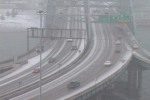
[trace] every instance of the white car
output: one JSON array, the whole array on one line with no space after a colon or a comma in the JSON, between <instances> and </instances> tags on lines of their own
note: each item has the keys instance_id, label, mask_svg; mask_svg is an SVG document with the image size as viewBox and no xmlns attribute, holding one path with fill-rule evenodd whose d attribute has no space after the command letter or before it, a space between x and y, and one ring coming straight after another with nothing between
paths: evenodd
<instances>
[{"instance_id":1,"label":"white car","mask_svg":"<svg viewBox=\"0 0 150 100\"><path fill-rule=\"evenodd\" d=\"M114 43L117 45L120 45L121 44L120 40L118 40Z\"/></svg>"},{"instance_id":2,"label":"white car","mask_svg":"<svg viewBox=\"0 0 150 100\"><path fill-rule=\"evenodd\" d=\"M77 46L72 46L71 50L77 50L78 49Z\"/></svg>"},{"instance_id":3,"label":"white car","mask_svg":"<svg viewBox=\"0 0 150 100\"><path fill-rule=\"evenodd\" d=\"M137 44L133 44L133 49L138 49L139 48Z\"/></svg>"},{"instance_id":4,"label":"white car","mask_svg":"<svg viewBox=\"0 0 150 100\"><path fill-rule=\"evenodd\" d=\"M111 65L111 61L105 61L104 65L106 66L110 66Z\"/></svg>"},{"instance_id":5,"label":"white car","mask_svg":"<svg viewBox=\"0 0 150 100\"><path fill-rule=\"evenodd\" d=\"M73 40L71 39L67 39L67 42L73 42Z\"/></svg>"}]
</instances>

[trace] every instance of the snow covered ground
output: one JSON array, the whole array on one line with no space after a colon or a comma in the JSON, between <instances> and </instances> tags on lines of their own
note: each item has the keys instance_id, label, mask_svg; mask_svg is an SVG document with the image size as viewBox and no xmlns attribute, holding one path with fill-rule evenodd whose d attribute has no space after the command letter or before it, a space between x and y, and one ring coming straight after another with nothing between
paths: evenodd
<instances>
[{"instance_id":1,"label":"snow covered ground","mask_svg":"<svg viewBox=\"0 0 150 100\"><path fill-rule=\"evenodd\" d=\"M8 12L11 13L11 10L10 9L6 10L2 9L1 11L0 9L0 15L3 15L5 18L5 20L0 20L0 28L1 26L4 27L17 27L15 28L20 27L24 28L22 27L26 28L34 26L38 27L39 25L39 19L38 21L39 17L36 13L37 12L33 10L29 11L24 10L26 11L18 11L18 15L17 15L14 17L10 16L6 16L7 11Z\"/></svg>"},{"instance_id":2,"label":"snow covered ground","mask_svg":"<svg viewBox=\"0 0 150 100\"><path fill-rule=\"evenodd\" d=\"M39 25L39 15L36 14L36 11L32 10L28 10L20 11L17 13L19 14L14 17L10 16L6 16L6 12L11 12L11 10L9 9L0 9L0 17L2 14L5 18L5 20L1 20L0 18L0 53L0 61L2 61L14 57L12 56L17 56L21 54L26 52L26 45L27 41L26 34L26 29L30 27L38 27ZM35 46L38 42L40 40L36 39L30 39L30 45L31 47Z\"/></svg>"}]
</instances>

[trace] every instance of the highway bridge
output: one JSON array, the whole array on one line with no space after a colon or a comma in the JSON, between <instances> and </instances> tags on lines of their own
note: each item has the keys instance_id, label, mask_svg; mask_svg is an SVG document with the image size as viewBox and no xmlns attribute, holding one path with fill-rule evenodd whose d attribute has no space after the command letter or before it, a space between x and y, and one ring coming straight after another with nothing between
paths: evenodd
<instances>
[{"instance_id":1,"label":"highway bridge","mask_svg":"<svg viewBox=\"0 0 150 100\"><path fill-rule=\"evenodd\" d=\"M114 83L123 73L127 73L128 89L128 96L132 98L135 97L133 100L141 100L136 98L137 94L140 94L139 90L141 89L142 64L149 66L150 62L150 54L145 50L141 47L135 38L134 16L132 4L132 0L65 0L48 0L45 20L45 24L44 28L35 28L29 29L28 38L35 38L50 39L53 43L50 48L42 53L42 66L40 72L34 72L34 69L38 69L40 65L40 56L38 55L32 58L28 59L28 63L22 65L19 69L14 71L11 73L6 75L0 79L0 100L39 100L39 90L40 92L39 83L39 76L41 72L42 78L42 83L41 81L42 89L42 100L104 100L104 95L109 96L111 90L115 87ZM75 85L69 87L69 84L73 83L73 81ZM99 94L96 96L97 92Z\"/></svg>"}]
</instances>

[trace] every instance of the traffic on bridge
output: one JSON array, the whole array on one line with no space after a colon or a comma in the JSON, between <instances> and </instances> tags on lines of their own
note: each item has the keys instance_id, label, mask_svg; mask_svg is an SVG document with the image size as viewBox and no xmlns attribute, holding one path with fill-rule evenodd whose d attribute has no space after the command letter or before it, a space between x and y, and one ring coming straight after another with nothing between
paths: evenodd
<instances>
[{"instance_id":1,"label":"traffic on bridge","mask_svg":"<svg viewBox=\"0 0 150 100\"><path fill-rule=\"evenodd\" d=\"M144 72L148 72L150 65L150 54L147 49L144 48L137 37L139 31L137 28L140 26L148 27L148 24L144 25L141 23L137 25L139 18L143 18L137 14L143 11L142 7L145 3L139 4L142 2L138 0L29 0L0 0L0 37L2 37L2 44L6 46L5 52L9 55L4 57L4 55L0 56L0 100L149 100L150 90L149 80L144 81ZM7 48L5 41L10 41L9 45ZM139 5L142 10L139 11ZM148 85L143 85L147 82ZM3 53L0 48L0 52ZM146 74L147 77L150 74Z\"/></svg>"}]
</instances>

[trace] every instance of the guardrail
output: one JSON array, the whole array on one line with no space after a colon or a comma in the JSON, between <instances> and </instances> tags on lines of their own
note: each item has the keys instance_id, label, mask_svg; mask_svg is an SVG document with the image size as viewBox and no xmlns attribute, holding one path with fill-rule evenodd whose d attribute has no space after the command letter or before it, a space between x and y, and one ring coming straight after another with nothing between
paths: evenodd
<instances>
[{"instance_id":1,"label":"guardrail","mask_svg":"<svg viewBox=\"0 0 150 100\"><path fill-rule=\"evenodd\" d=\"M85 45L84 52L83 50L82 54L78 55L80 56L70 64L66 67L68 67L70 68L66 70L66 68L64 68L59 71L58 71L49 77L49 76L43 79L42 78L42 83L43 85L51 81L52 81L58 77L62 76L58 73L60 72L65 74L67 72L71 70L77 66L73 66L79 64L87 55L88 57L89 51L90 53L90 48L92 48L91 40L94 40L90 38L92 38L92 35L89 35L87 38L87 43ZM7 94L2 95L1 94L0 99L4 100L3 99L5 100L6 99L12 98L20 94L22 94L34 89L38 87L39 87L39 80L29 85L16 90L12 91Z\"/></svg>"},{"instance_id":2,"label":"guardrail","mask_svg":"<svg viewBox=\"0 0 150 100\"><path fill-rule=\"evenodd\" d=\"M56 72L50 76L48 76L43 79L42 78L42 83L43 85L54 80L55 79L61 76L62 73L63 74L64 74L69 71L76 67L76 66L73 65L75 64L76 65L78 63L82 61L88 54L87 52L90 50L87 50L90 45L87 45L87 49L84 49L84 50L80 56L70 64L67 66L68 68L67 70L66 67L62 69L61 70ZM7 99L17 96L17 95L25 93L29 91L37 88L38 86L39 88L39 81L40 80L36 81L27 86L25 86L16 90L12 91L7 94L2 95L1 94L0 99L5 99L6 98ZM61 72L61 74L59 73Z\"/></svg>"},{"instance_id":3,"label":"guardrail","mask_svg":"<svg viewBox=\"0 0 150 100\"><path fill-rule=\"evenodd\" d=\"M132 58L132 53L133 52L129 51L125 53L127 54L121 59L129 59L125 61L127 62L124 62L123 66L122 63L123 62L118 62L117 65L111 66L113 67L118 66L117 68L112 70L111 72L110 70L108 74L108 72L102 77L98 78L96 83L94 82L90 82L92 83L88 84L88 86L83 87L83 88L76 91L71 94L66 96L66 97L61 98L60 100L84 100L93 95L101 90L116 79L116 77L118 77L127 67L127 66L131 60Z\"/></svg>"},{"instance_id":4,"label":"guardrail","mask_svg":"<svg viewBox=\"0 0 150 100\"><path fill-rule=\"evenodd\" d=\"M143 61L145 63L150 64L150 58L147 58L143 56L137 52L132 53L135 55L133 56L139 60Z\"/></svg>"}]
</instances>

